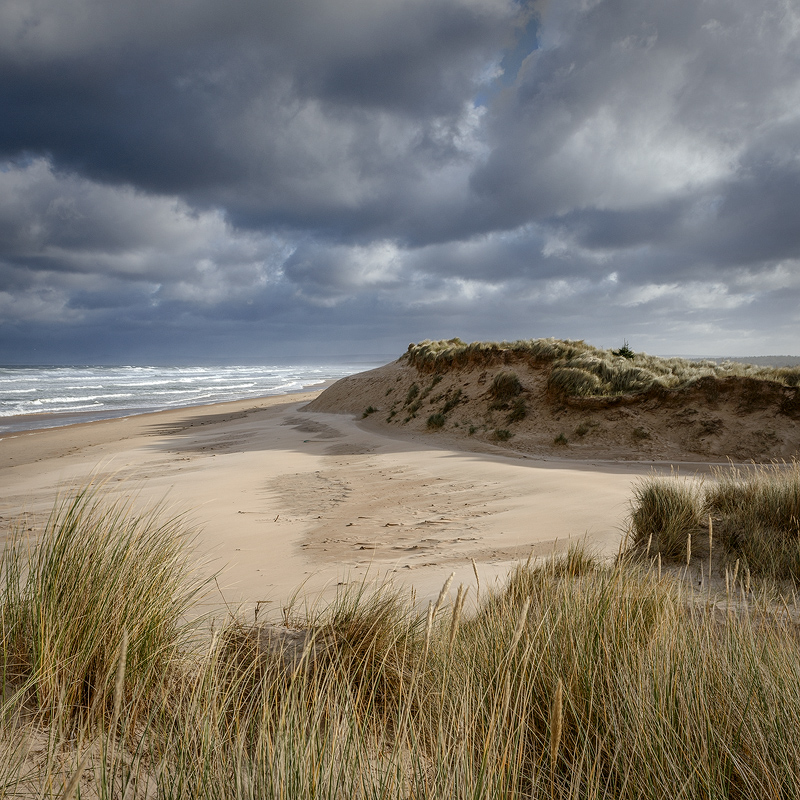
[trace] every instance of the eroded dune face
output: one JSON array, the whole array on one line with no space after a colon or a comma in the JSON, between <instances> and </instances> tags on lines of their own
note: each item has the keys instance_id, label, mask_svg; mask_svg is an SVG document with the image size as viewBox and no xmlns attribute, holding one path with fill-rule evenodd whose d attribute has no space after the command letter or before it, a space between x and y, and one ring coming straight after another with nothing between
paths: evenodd
<instances>
[{"instance_id":1,"label":"eroded dune face","mask_svg":"<svg viewBox=\"0 0 800 800\"><path fill-rule=\"evenodd\" d=\"M469 345L459 348L454 357L420 357L412 348L399 360L378 369L340 380L310 404L308 410L362 415L367 420L401 430L425 432L450 443L456 437L473 447L495 445L523 452L566 458L603 458L633 460L725 461L791 459L800 453L800 392L794 371L655 358L641 354L628 359L575 342L585 350L566 348L544 356L516 345Z\"/></svg>"}]
</instances>

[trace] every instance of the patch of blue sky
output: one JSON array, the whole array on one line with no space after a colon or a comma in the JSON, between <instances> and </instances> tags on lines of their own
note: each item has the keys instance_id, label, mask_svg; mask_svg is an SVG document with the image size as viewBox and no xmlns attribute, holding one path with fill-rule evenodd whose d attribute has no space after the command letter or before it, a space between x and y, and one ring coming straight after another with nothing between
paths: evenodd
<instances>
[{"instance_id":1,"label":"patch of blue sky","mask_svg":"<svg viewBox=\"0 0 800 800\"><path fill-rule=\"evenodd\" d=\"M476 96L474 102L475 107L487 106L494 96L504 89L508 88L514 84L524 61L531 53L539 48L539 20L533 15L527 21L525 25L518 27L514 45L506 50L496 69L489 71L486 82Z\"/></svg>"}]
</instances>

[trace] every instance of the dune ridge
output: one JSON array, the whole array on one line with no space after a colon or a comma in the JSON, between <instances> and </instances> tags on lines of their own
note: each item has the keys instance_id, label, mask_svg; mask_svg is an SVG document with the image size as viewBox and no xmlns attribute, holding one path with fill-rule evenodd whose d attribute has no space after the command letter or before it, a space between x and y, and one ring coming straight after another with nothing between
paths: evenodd
<instances>
[{"instance_id":1,"label":"dune ridge","mask_svg":"<svg viewBox=\"0 0 800 800\"><path fill-rule=\"evenodd\" d=\"M765 461L795 457L800 449L800 371L794 368L775 369L734 363L694 362L597 349L583 343L552 340L506 343L471 343L452 340L414 344L396 362L337 381L307 406L308 411L359 414L382 426L420 432L462 445L488 444L547 457L584 459L710 461Z\"/></svg>"}]
</instances>

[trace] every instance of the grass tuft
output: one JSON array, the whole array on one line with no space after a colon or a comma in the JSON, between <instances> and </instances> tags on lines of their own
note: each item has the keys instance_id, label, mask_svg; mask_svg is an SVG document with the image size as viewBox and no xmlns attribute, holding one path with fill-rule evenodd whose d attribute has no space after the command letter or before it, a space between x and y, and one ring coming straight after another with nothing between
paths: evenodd
<instances>
[{"instance_id":1,"label":"grass tuft","mask_svg":"<svg viewBox=\"0 0 800 800\"><path fill-rule=\"evenodd\" d=\"M524 419L527 415L527 405L523 398L516 398L511 404L509 413L506 418L508 423L518 422Z\"/></svg>"},{"instance_id":2,"label":"grass tuft","mask_svg":"<svg viewBox=\"0 0 800 800\"><path fill-rule=\"evenodd\" d=\"M714 535L727 559L732 563L738 559L752 574L776 580L800 581L800 464L795 461L787 464L716 467L706 482L651 477L643 480L635 487L631 519L634 546L678 560L685 560L688 536L702 542L708 518L712 518Z\"/></svg>"},{"instance_id":3,"label":"grass tuft","mask_svg":"<svg viewBox=\"0 0 800 800\"><path fill-rule=\"evenodd\" d=\"M188 645L188 631L179 621L199 595L203 583L193 576L187 547L194 533L183 517L165 517L158 507L138 513L129 502L103 500L102 487L90 486L59 502L51 514L40 539L34 543L18 534L6 548L0 564L0 584L2 591L3 682L12 686L26 685L35 706L43 711L61 705L83 721L111 711L120 645L126 641L125 694L146 699L171 670L180 651Z\"/></svg>"},{"instance_id":4,"label":"grass tuft","mask_svg":"<svg viewBox=\"0 0 800 800\"><path fill-rule=\"evenodd\" d=\"M404 403L406 406L413 402L416 399L420 392L419 387L416 383L412 383L407 392L406 397Z\"/></svg>"},{"instance_id":5,"label":"grass tuft","mask_svg":"<svg viewBox=\"0 0 800 800\"><path fill-rule=\"evenodd\" d=\"M490 396L500 403L509 401L520 395L523 389L517 373L504 371L497 374L493 380L489 392Z\"/></svg>"},{"instance_id":6,"label":"grass tuft","mask_svg":"<svg viewBox=\"0 0 800 800\"><path fill-rule=\"evenodd\" d=\"M634 486L631 519L633 545L640 547L648 547L652 553L661 553L665 558L685 560L687 551L687 537L697 532L703 520L703 503L701 487L694 481L675 478L665 479L654 477L648 477L641 480Z\"/></svg>"}]
</instances>

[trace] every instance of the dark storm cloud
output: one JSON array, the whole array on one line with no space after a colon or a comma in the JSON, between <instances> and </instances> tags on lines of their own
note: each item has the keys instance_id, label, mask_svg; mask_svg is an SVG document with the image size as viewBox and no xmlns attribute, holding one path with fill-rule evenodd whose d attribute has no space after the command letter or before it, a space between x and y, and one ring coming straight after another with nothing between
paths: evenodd
<instances>
[{"instance_id":1,"label":"dark storm cloud","mask_svg":"<svg viewBox=\"0 0 800 800\"><path fill-rule=\"evenodd\" d=\"M792 0L574 0L540 5L512 0L298 0L287 2L192 0L100 3L17 0L0 8L0 361L29 342L69 341L74 352L99 352L91 336L106 330L104 347L123 354L163 345L186 353L226 347L256 353L285 341L313 350L316 343L382 342L390 351L417 337L461 335L466 338L558 335L616 345L626 335L636 346L668 352L797 350L800 298L800 14Z\"/></svg>"},{"instance_id":2,"label":"dark storm cloud","mask_svg":"<svg viewBox=\"0 0 800 800\"><path fill-rule=\"evenodd\" d=\"M384 211L383 223L395 210L386 183L416 162L415 173L449 154L465 103L471 102L479 72L506 39L515 6L501 1L374 2L363 0L326 3L301 0L291 3L240 3L200 2L73 4L30 2L6 11L0 78L0 151L10 157L22 152L50 154L55 164L101 181L129 183L153 192L182 194L212 206L222 200L230 212L255 225L268 221L299 225L346 224L360 229L377 196Z\"/></svg>"}]
</instances>

